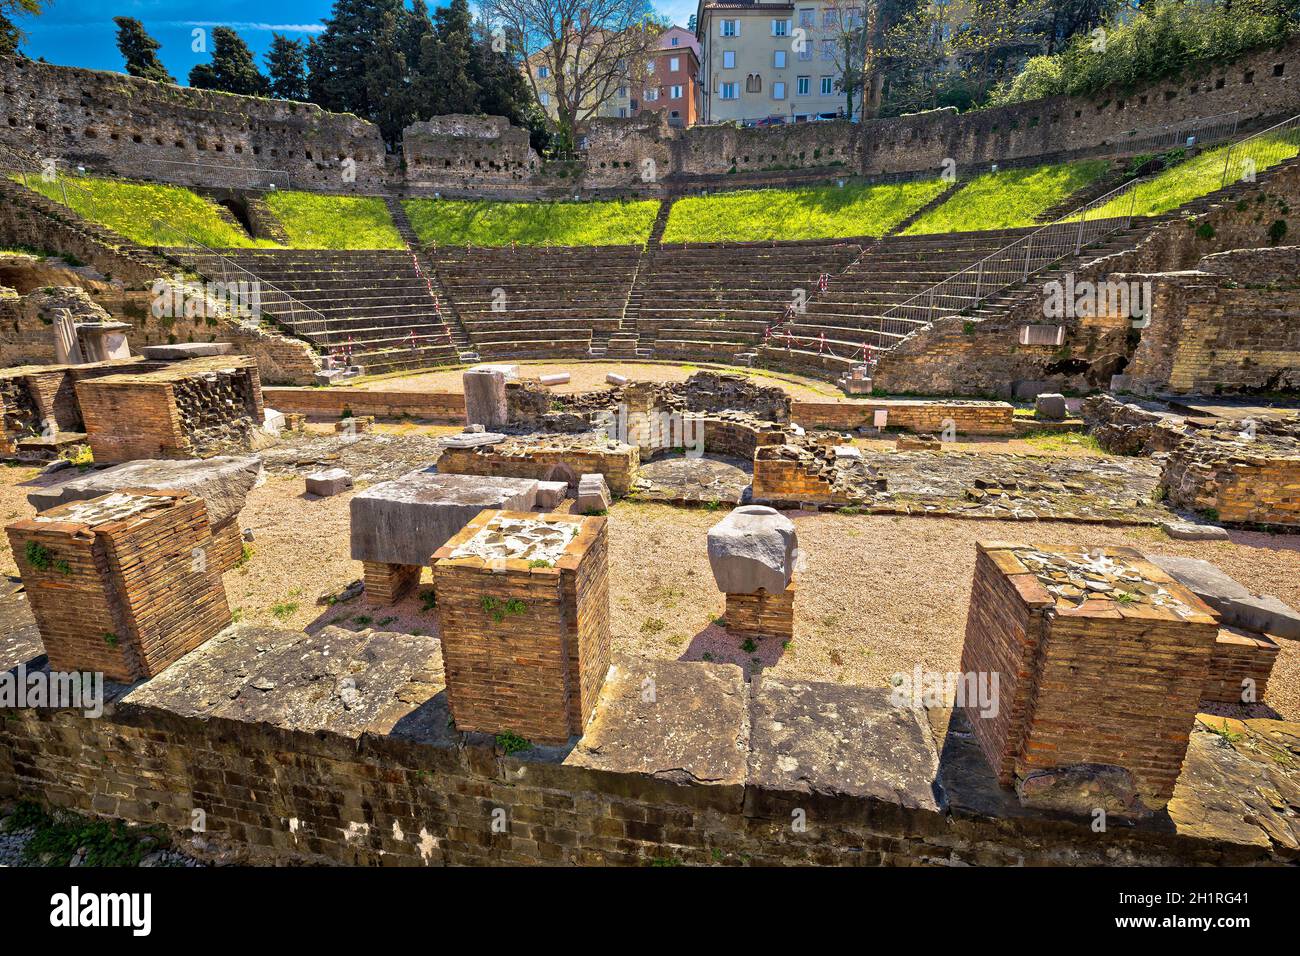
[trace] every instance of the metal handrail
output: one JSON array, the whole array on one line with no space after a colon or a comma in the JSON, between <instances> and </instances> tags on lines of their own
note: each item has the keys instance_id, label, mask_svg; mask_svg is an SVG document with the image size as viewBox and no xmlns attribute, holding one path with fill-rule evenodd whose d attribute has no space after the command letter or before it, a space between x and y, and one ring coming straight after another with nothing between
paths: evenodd
<instances>
[{"instance_id":1,"label":"metal handrail","mask_svg":"<svg viewBox=\"0 0 1300 956\"><path fill-rule=\"evenodd\" d=\"M979 307L984 301L1068 257L1080 255L1084 248L1130 227L1135 214L1138 192L1152 177L1136 177L988 255L885 311L879 318L878 342L883 343L886 337L900 338L929 325L942 315L960 314ZM1226 151L1224 169L1219 188L1226 187L1232 179L1234 156L1245 174L1280 160L1281 153L1297 143L1277 144L1277 152L1261 164L1254 157L1241 155L1248 146L1276 138L1280 129L1300 140L1300 115L1235 142ZM1089 217L1106 206L1124 207L1124 197L1128 200L1126 210L1116 215Z\"/></svg>"}]
</instances>

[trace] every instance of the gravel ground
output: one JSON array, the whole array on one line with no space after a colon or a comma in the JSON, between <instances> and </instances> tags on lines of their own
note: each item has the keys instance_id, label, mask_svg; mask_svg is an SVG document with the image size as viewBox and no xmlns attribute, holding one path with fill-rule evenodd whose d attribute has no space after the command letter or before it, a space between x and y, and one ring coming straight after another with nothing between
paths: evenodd
<instances>
[{"instance_id":1,"label":"gravel ground","mask_svg":"<svg viewBox=\"0 0 1300 956\"><path fill-rule=\"evenodd\" d=\"M759 384L782 387L795 399L831 400L842 397L841 391L827 383L792 375L788 376L757 370L748 370L730 366L620 362L516 362L524 376L535 377L547 374L567 372L572 376L568 384L551 387L554 392L565 394L579 393L607 387L605 376L612 371L637 381L670 382L685 381L691 374L702 369L710 369L724 372L750 374ZM363 379L354 387L387 391L461 392L463 368L386 378Z\"/></svg>"},{"instance_id":2,"label":"gravel ground","mask_svg":"<svg viewBox=\"0 0 1300 956\"><path fill-rule=\"evenodd\" d=\"M1178 542L1150 528L1109 528L1096 525L806 513L794 514L806 560L796 606L796 638L787 648L770 639L748 652L712 622L724 608L708 567L704 536L720 513L652 504L617 503L610 511L611 618L615 650L651 657L734 662L750 670L768 668L781 677L877 686L888 684L892 674L915 667L954 671L959 663L977 539L1019 540L1039 544L1130 544L1148 553L1170 553L1208 559L1247 587L1300 607L1300 535L1276 536L1234 531L1230 542ZM424 610L418 593L393 607L372 607L361 598L328 607L317 604L318 598L336 593L361 576L361 565L348 555L349 493L320 500L305 497L300 477L271 475L249 498L240 523L254 530L253 557L244 568L225 575L230 605L244 621L310 629L328 624L437 634L435 613ZM1284 640L1265 702L1287 719L1300 719L1300 644ZM35 469L6 469L0 473L0 513L8 520L32 513L16 483L34 475ZM0 548L0 571L17 572L8 547Z\"/></svg>"}]
</instances>

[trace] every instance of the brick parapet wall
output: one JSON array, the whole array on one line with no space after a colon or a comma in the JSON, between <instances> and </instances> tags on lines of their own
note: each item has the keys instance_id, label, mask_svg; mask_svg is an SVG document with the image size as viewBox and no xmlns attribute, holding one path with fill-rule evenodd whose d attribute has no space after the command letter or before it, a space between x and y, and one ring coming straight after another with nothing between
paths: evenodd
<instances>
[{"instance_id":1,"label":"brick parapet wall","mask_svg":"<svg viewBox=\"0 0 1300 956\"><path fill-rule=\"evenodd\" d=\"M909 400L884 400L864 402L796 401L791 406L792 421L806 428L826 428L840 430L854 430L861 427L873 427L875 412L884 409L888 414L887 427L903 429L914 432L938 434L944 430L947 420L953 422L959 434L988 435L1010 434L1014 432L1013 407L1006 402L953 402Z\"/></svg>"},{"instance_id":2,"label":"brick parapet wall","mask_svg":"<svg viewBox=\"0 0 1300 956\"><path fill-rule=\"evenodd\" d=\"M530 443L528 439L511 439L508 447L494 446L480 446L469 448L445 448L437 463L439 471L443 473L551 480L561 480L558 475L567 470L577 477L587 473L598 473L604 476L612 494L620 497L630 492L641 457L636 447L617 443L614 449L587 447L548 448Z\"/></svg>"},{"instance_id":3,"label":"brick parapet wall","mask_svg":"<svg viewBox=\"0 0 1300 956\"><path fill-rule=\"evenodd\" d=\"M87 719L74 710L6 710L6 734L0 738L0 794L174 829L186 837L186 848L236 862L379 865L522 864L950 864L1227 864L1295 862L1282 831L1250 816L1254 791L1285 784L1280 766L1245 770L1217 736L1197 733L1170 826L1113 826L1097 835L1087 819L1060 819L1025 811L992 781L960 720L941 710L926 716L890 706L886 690L762 679L748 686L733 666L617 658L586 737L574 750L544 748L507 756L490 740L450 729L436 641L409 635L355 634L348 638L330 627L321 638L346 657L364 650L387 661L388 684L369 685L356 710L326 709L292 720L282 711L290 690L244 691L244 703L188 671L189 690L167 673L110 706L102 719ZM320 648L261 631L242 638L218 637L197 654L221 656L236 639L258 648L264 660L307 657ZM195 808L206 814L206 832L188 840ZM789 825L796 807L807 815L806 832Z\"/></svg>"},{"instance_id":4,"label":"brick parapet wall","mask_svg":"<svg viewBox=\"0 0 1300 956\"><path fill-rule=\"evenodd\" d=\"M299 413L316 417L339 418L346 409L357 415L371 415L377 418L392 418L409 417L427 420L439 424L460 425L465 423L465 403L463 394L407 391L388 391L342 387L300 388L264 387L263 397L267 405L279 411Z\"/></svg>"}]
</instances>

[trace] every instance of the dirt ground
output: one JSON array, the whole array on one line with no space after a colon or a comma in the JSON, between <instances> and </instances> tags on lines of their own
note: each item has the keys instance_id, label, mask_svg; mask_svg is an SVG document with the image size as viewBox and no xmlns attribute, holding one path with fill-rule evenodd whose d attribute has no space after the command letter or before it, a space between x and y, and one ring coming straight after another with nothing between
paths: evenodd
<instances>
[{"instance_id":1,"label":"dirt ground","mask_svg":"<svg viewBox=\"0 0 1300 956\"><path fill-rule=\"evenodd\" d=\"M548 374L567 372L571 375L570 383L551 387L555 393L573 394L609 387L605 380L606 374L612 372L627 376L630 380L658 382L683 382L692 374L703 369L750 375L759 384L784 388L793 399L829 401L844 397L839 389L828 383L797 376L773 373L763 370L711 365L622 362L537 362L521 361L502 363L520 365L520 375L535 377ZM354 387L373 390L459 393L462 389L462 368L405 375L361 379Z\"/></svg>"},{"instance_id":2,"label":"dirt ground","mask_svg":"<svg viewBox=\"0 0 1300 956\"><path fill-rule=\"evenodd\" d=\"M750 672L769 668L780 677L880 686L915 666L945 671L958 667L978 539L1018 540L1040 544L1130 544L1150 553L1171 553L1208 559L1249 588L1300 607L1300 537L1234 532L1230 542L1178 542L1153 529L1120 529L1091 525L793 512L805 558L796 605L796 637L786 647L769 638L748 650L713 622L723 612L723 599L714 586L705 550L706 530L722 516L717 512L652 504L616 503L609 513L612 640L617 651L657 658L733 662ZM240 522L253 530L252 557L244 567L225 575L230 605L243 621L308 629L328 623L437 634L436 613L425 609L418 594L393 607L373 607L362 598L327 607L316 602L360 577L361 565L348 557L349 494L323 499L308 498L298 477L272 476L250 496ZM1285 640L1265 702L1286 719L1300 719L1300 645ZM21 484L34 479L35 468L0 469L0 513L7 522L32 514ZM0 548L0 570L11 575L17 571L8 547Z\"/></svg>"}]
</instances>

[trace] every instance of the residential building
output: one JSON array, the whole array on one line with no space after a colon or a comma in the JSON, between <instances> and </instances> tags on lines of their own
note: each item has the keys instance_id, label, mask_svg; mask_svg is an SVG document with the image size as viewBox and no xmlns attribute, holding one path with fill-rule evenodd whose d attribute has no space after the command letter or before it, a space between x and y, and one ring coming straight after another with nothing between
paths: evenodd
<instances>
[{"instance_id":1,"label":"residential building","mask_svg":"<svg viewBox=\"0 0 1300 956\"><path fill-rule=\"evenodd\" d=\"M749 124L768 122L796 122L845 116L845 95L836 88L844 56L840 39L845 29L860 23L864 11L849 0L783 3L760 0L699 0L696 36L700 45L700 123L738 121Z\"/></svg>"},{"instance_id":2,"label":"residential building","mask_svg":"<svg viewBox=\"0 0 1300 956\"><path fill-rule=\"evenodd\" d=\"M644 82L639 89L641 96L635 113L653 110L666 112L669 125L676 127L690 126L697 122L699 114L699 42L692 32L682 27L674 26L664 32L659 40L656 54L647 64L647 71Z\"/></svg>"}]
</instances>

